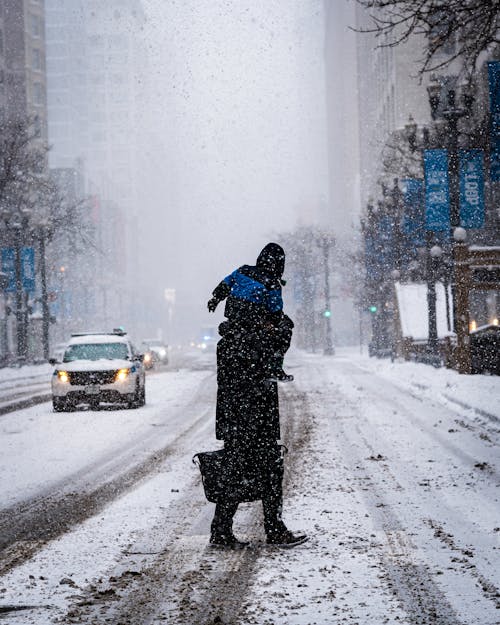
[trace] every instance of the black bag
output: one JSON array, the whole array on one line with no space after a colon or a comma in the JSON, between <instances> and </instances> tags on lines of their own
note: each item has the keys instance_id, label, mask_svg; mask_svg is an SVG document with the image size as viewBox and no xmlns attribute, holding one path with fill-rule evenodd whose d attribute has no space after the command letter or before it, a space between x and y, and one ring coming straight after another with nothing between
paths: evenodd
<instances>
[{"instance_id":1,"label":"black bag","mask_svg":"<svg viewBox=\"0 0 500 625\"><path fill-rule=\"evenodd\" d=\"M226 449L198 453L193 456L193 463L199 466L206 499L215 504L222 494L237 502L250 502L262 499L262 480L259 468L255 466L241 465L236 472L232 466L226 473L227 464L226 459L227 455ZM283 462L283 454L287 451L285 446L281 446L281 462Z\"/></svg>"}]
</instances>

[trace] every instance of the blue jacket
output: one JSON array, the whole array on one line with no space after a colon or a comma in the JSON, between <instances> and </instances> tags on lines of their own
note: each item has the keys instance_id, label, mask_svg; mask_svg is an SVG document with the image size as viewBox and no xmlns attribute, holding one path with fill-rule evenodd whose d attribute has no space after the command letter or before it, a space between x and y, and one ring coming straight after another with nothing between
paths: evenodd
<instances>
[{"instance_id":1,"label":"blue jacket","mask_svg":"<svg viewBox=\"0 0 500 625\"><path fill-rule=\"evenodd\" d=\"M241 323L279 320L283 310L283 304L280 280L271 277L257 267L244 265L225 277L212 293L219 302L227 298L225 310L225 316L230 320L237 321Z\"/></svg>"},{"instance_id":2,"label":"blue jacket","mask_svg":"<svg viewBox=\"0 0 500 625\"><path fill-rule=\"evenodd\" d=\"M219 302L227 298L225 310L225 316L231 321L251 325L255 323L270 321L277 323L283 318L283 305L281 289L281 277L283 273L285 264L285 256L283 248L275 243L269 243L262 250L259 255L255 266L243 265L224 278L214 290L212 299L208 304L209 310L213 311Z\"/></svg>"}]
</instances>

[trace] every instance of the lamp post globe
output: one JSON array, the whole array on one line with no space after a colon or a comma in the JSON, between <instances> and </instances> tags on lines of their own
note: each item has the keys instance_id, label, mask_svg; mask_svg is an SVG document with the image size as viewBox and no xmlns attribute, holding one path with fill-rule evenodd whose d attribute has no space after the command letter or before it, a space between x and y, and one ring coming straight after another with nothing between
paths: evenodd
<instances>
[{"instance_id":1,"label":"lamp post globe","mask_svg":"<svg viewBox=\"0 0 500 625\"><path fill-rule=\"evenodd\" d=\"M462 243L466 241L467 237L467 232L465 228L461 227L455 227L453 231L453 236L454 240L458 243Z\"/></svg>"},{"instance_id":2,"label":"lamp post globe","mask_svg":"<svg viewBox=\"0 0 500 625\"><path fill-rule=\"evenodd\" d=\"M430 255L433 259L438 259L442 256L443 252L443 250L439 245L435 245L431 247L429 251Z\"/></svg>"},{"instance_id":3,"label":"lamp post globe","mask_svg":"<svg viewBox=\"0 0 500 625\"><path fill-rule=\"evenodd\" d=\"M391 276L395 282L396 281L400 279L401 273L398 269L395 269L391 271Z\"/></svg>"}]
</instances>

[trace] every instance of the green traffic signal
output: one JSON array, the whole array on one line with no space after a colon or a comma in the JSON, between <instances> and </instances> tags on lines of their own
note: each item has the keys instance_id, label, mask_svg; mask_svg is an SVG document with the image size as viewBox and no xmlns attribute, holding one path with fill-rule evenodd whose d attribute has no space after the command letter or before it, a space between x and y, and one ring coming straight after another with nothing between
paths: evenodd
<instances>
[{"instance_id":1,"label":"green traffic signal","mask_svg":"<svg viewBox=\"0 0 500 625\"><path fill-rule=\"evenodd\" d=\"M372 313L376 313L377 311L377 307L376 305L372 305L369 307L369 311Z\"/></svg>"},{"instance_id":2,"label":"green traffic signal","mask_svg":"<svg viewBox=\"0 0 500 625\"><path fill-rule=\"evenodd\" d=\"M324 310L323 316L326 318L330 318L331 316L331 312L330 310L326 310L325 312Z\"/></svg>"}]
</instances>

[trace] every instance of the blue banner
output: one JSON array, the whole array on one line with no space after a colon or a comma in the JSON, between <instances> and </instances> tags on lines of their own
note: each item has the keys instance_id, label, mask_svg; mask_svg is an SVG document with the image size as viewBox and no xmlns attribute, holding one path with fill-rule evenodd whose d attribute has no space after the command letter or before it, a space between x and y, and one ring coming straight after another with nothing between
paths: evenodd
<instances>
[{"instance_id":1,"label":"blue banner","mask_svg":"<svg viewBox=\"0 0 500 625\"><path fill-rule=\"evenodd\" d=\"M16 292L16 279L15 256L15 248L2 248L1 256L2 266L2 272L7 275L8 283L5 291L9 293Z\"/></svg>"},{"instance_id":2,"label":"blue banner","mask_svg":"<svg viewBox=\"0 0 500 625\"><path fill-rule=\"evenodd\" d=\"M35 255L33 247L25 247L21 249L21 265L22 287L26 292L33 293L35 290Z\"/></svg>"},{"instance_id":3,"label":"blue banner","mask_svg":"<svg viewBox=\"0 0 500 625\"><path fill-rule=\"evenodd\" d=\"M443 149L430 149L424 151L425 206L425 226L427 230L438 231L450 230L450 204L448 170L448 159L447 150Z\"/></svg>"},{"instance_id":4,"label":"blue banner","mask_svg":"<svg viewBox=\"0 0 500 625\"><path fill-rule=\"evenodd\" d=\"M32 293L35 291L35 257L34 248L25 247L20 250L21 275L22 289L27 292ZM4 291L11 293L17 292L16 283L16 253L15 248L2 248L1 260L2 262L2 272L6 274L8 278L8 284Z\"/></svg>"},{"instance_id":5,"label":"blue banner","mask_svg":"<svg viewBox=\"0 0 500 625\"><path fill-rule=\"evenodd\" d=\"M421 246L425 245L425 220L424 197L424 185L423 180L410 178L402 180L403 196L403 203L404 207L402 229L409 243L415 246Z\"/></svg>"},{"instance_id":6,"label":"blue banner","mask_svg":"<svg viewBox=\"0 0 500 625\"><path fill-rule=\"evenodd\" d=\"M489 61L488 66L489 91L490 107L490 176L492 181L500 181L500 61Z\"/></svg>"},{"instance_id":7,"label":"blue banner","mask_svg":"<svg viewBox=\"0 0 500 625\"><path fill-rule=\"evenodd\" d=\"M473 149L469 150L459 150L460 172L460 225L465 228L481 228L484 224L484 215L485 211L484 196L483 151L478 149Z\"/></svg>"}]
</instances>

